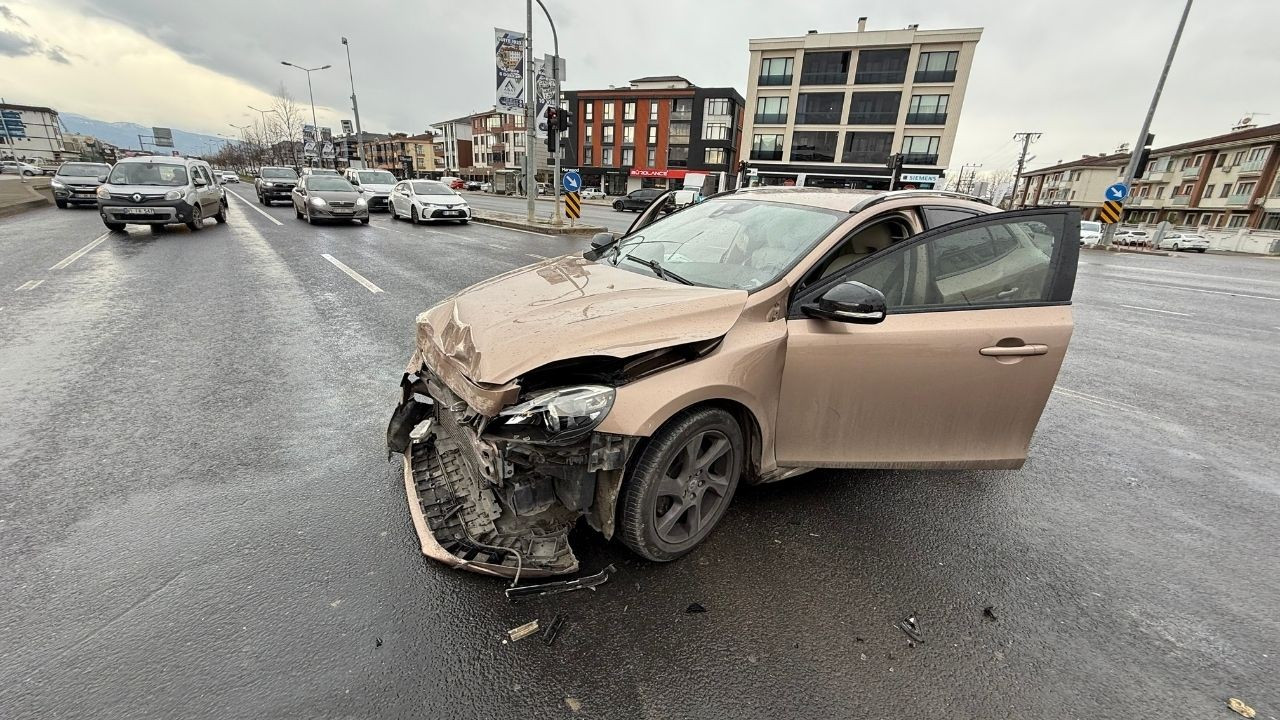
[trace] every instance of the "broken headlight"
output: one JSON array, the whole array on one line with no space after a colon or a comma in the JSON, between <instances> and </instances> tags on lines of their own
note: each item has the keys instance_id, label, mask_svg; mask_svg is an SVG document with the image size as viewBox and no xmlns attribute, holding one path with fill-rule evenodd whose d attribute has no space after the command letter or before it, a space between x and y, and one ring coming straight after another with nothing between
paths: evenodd
<instances>
[{"instance_id":1,"label":"broken headlight","mask_svg":"<svg viewBox=\"0 0 1280 720\"><path fill-rule=\"evenodd\" d=\"M523 402L505 409L488 426L488 433L501 437L535 443L562 444L578 440L599 425L611 409L615 394L614 388L600 385L583 385L556 389L542 392Z\"/></svg>"}]
</instances>

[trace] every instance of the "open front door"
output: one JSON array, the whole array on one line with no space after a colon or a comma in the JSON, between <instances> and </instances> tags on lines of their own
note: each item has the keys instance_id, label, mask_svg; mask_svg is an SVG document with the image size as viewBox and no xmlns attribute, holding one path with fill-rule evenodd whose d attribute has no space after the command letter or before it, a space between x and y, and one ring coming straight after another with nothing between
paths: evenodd
<instances>
[{"instance_id":1,"label":"open front door","mask_svg":"<svg viewBox=\"0 0 1280 720\"><path fill-rule=\"evenodd\" d=\"M656 197L652 203L643 210L628 229L624 236L630 235L664 217L675 209L675 191L668 191Z\"/></svg>"},{"instance_id":2,"label":"open front door","mask_svg":"<svg viewBox=\"0 0 1280 720\"><path fill-rule=\"evenodd\" d=\"M1070 302L1078 256L1079 212L1070 208L999 213L948 224L871 255L794 297L788 316L788 338L777 422L776 458L781 467L1020 467L1065 355L1072 328ZM847 281L859 282L883 292L888 312L881 323L860 324L808 317L803 309L833 287Z\"/></svg>"}]
</instances>

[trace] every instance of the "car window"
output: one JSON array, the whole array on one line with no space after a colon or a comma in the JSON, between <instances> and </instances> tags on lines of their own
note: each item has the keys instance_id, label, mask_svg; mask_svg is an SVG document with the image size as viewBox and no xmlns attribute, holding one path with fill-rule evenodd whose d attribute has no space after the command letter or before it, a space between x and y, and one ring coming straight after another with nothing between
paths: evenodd
<instances>
[{"instance_id":1,"label":"car window","mask_svg":"<svg viewBox=\"0 0 1280 720\"><path fill-rule=\"evenodd\" d=\"M109 183L117 185L151 185L158 186L179 187L188 184L188 176L186 168L180 165L145 162L131 162L127 163L117 163L113 168L109 178Z\"/></svg>"},{"instance_id":2,"label":"car window","mask_svg":"<svg viewBox=\"0 0 1280 720\"><path fill-rule=\"evenodd\" d=\"M296 180L298 177L297 173L291 168L278 168L270 167L261 169L260 177L266 179L275 179Z\"/></svg>"},{"instance_id":3,"label":"car window","mask_svg":"<svg viewBox=\"0 0 1280 720\"><path fill-rule=\"evenodd\" d=\"M444 183L433 181L416 181L412 183L413 192L418 195L457 195L457 193Z\"/></svg>"},{"instance_id":4,"label":"car window","mask_svg":"<svg viewBox=\"0 0 1280 720\"><path fill-rule=\"evenodd\" d=\"M343 191L354 192L354 188L351 184L341 177L328 175L309 175L304 182L308 190L321 191Z\"/></svg>"},{"instance_id":5,"label":"car window","mask_svg":"<svg viewBox=\"0 0 1280 720\"><path fill-rule=\"evenodd\" d=\"M931 229L943 225L975 217L979 214L975 211L944 207L922 207L926 229Z\"/></svg>"},{"instance_id":6,"label":"car window","mask_svg":"<svg viewBox=\"0 0 1280 720\"><path fill-rule=\"evenodd\" d=\"M860 282L880 290L885 296L889 310L932 310L984 306L1014 305L1049 301L1052 290L1051 258L1065 234L1062 214L1029 219L1025 217L999 218L936 235L924 241L910 244L855 268L845 279Z\"/></svg>"}]
</instances>

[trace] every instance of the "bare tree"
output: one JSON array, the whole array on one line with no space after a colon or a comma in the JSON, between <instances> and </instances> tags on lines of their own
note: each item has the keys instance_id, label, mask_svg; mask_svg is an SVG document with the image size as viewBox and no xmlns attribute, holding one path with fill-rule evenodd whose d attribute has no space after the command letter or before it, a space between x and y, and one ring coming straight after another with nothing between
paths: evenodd
<instances>
[{"instance_id":1,"label":"bare tree","mask_svg":"<svg viewBox=\"0 0 1280 720\"><path fill-rule=\"evenodd\" d=\"M301 149L304 115L301 106L296 102L282 82L273 101L269 117L274 127L274 133L279 139L275 142L286 141L295 148L293 160L295 165L301 165L299 154Z\"/></svg>"}]
</instances>

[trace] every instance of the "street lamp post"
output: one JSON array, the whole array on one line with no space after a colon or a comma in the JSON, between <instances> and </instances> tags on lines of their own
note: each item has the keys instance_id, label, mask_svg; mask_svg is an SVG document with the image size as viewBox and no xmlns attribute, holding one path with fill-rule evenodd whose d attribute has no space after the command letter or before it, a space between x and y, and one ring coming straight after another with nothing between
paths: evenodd
<instances>
[{"instance_id":1,"label":"street lamp post","mask_svg":"<svg viewBox=\"0 0 1280 720\"><path fill-rule=\"evenodd\" d=\"M348 39L345 36L341 38L341 43L345 46L348 61L349 73L349 77L352 91L351 98L357 138L356 143L359 160L362 166L366 165L362 142L363 138L357 99L354 82L350 52Z\"/></svg>"},{"instance_id":2,"label":"street lamp post","mask_svg":"<svg viewBox=\"0 0 1280 720\"><path fill-rule=\"evenodd\" d=\"M316 117L314 98L310 76L311 72L328 69L332 66L327 64L323 66L315 68L308 68L296 65L287 61L281 61L282 65L289 66L304 71L307 77L309 96L313 117L313 141L318 140L319 130L318 123ZM319 157L321 166L323 168L323 158Z\"/></svg>"},{"instance_id":3,"label":"street lamp post","mask_svg":"<svg viewBox=\"0 0 1280 720\"><path fill-rule=\"evenodd\" d=\"M543 11L549 23L553 38L553 54L552 73L555 89L555 104L558 109L561 103L561 93L560 80L558 72L559 64L558 34L550 14L543 0L535 0ZM559 139L557 139L557 146L552 150L554 164L552 182L554 194L554 213L552 225L561 225L563 222L560 210L561 206L561 176ZM548 132L552 132L549 127Z\"/></svg>"},{"instance_id":4,"label":"street lamp post","mask_svg":"<svg viewBox=\"0 0 1280 720\"><path fill-rule=\"evenodd\" d=\"M263 110L251 105L248 105L249 108L260 113L262 118L264 137L268 129L266 118L267 113L275 113L281 119L282 125L286 131L288 130L286 121L283 115L277 109ZM273 147L272 156L279 158ZM295 153L295 165L299 164L296 152ZM290 142L293 139L289 138Z\"/></svg>"}]
</instances>

